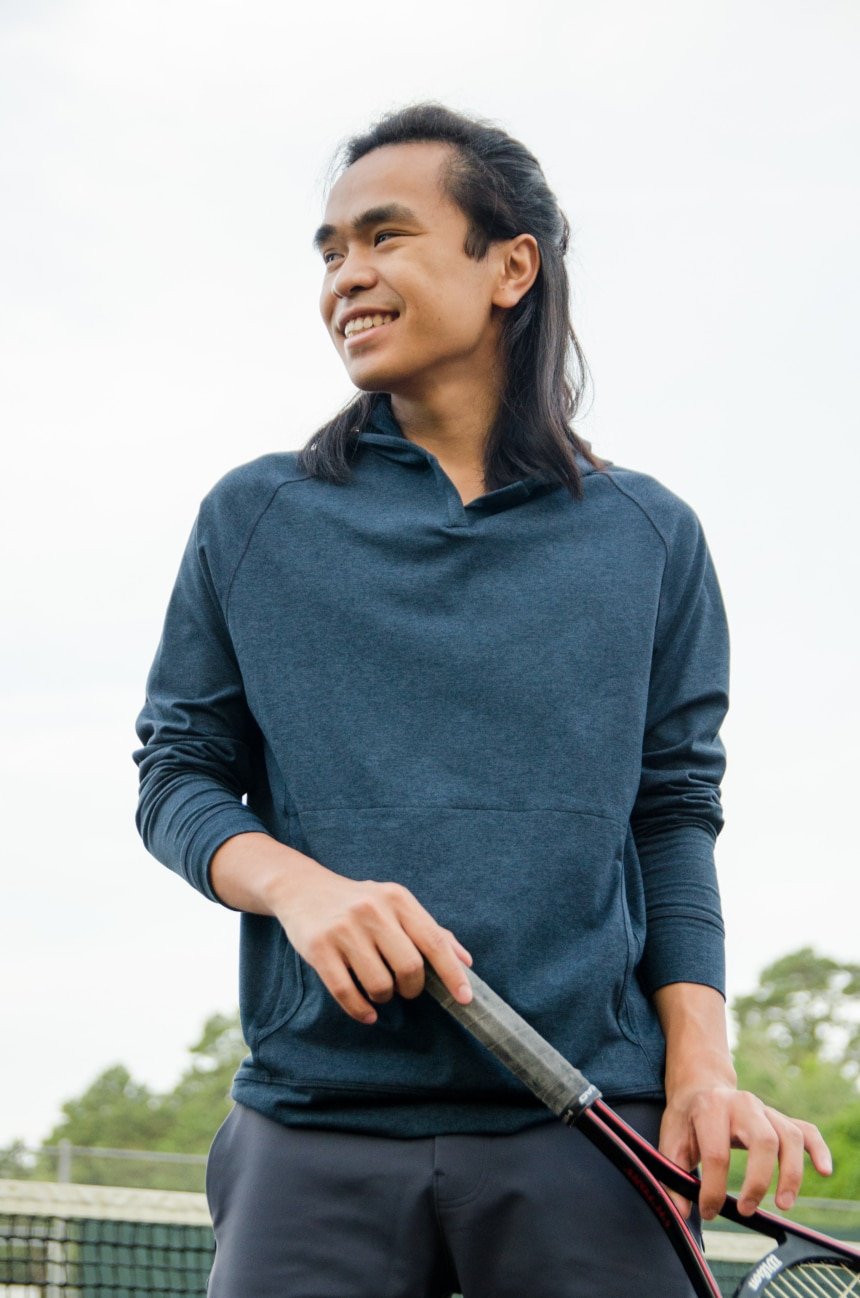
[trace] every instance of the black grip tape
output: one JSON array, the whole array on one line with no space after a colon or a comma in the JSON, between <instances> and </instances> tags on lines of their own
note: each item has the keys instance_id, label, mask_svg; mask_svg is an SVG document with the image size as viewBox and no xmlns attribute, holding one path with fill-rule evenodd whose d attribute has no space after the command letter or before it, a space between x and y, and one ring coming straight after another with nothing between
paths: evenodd
<instances>
[{"instance_id":1,"label":"black grip tape","mask_svg":"<svg viewBox=\"0 0 860 1298\"><path fill-rule=\"evenodd\" d=\"M600 1097L600 1092L571 1064L475 973L464 964L463 971L472 988L473 1000L466 1006L455 1000L433 968L425 962L425 989L484 1045L554 1113L570 1125Z\"/></svg>"}]
</instances>

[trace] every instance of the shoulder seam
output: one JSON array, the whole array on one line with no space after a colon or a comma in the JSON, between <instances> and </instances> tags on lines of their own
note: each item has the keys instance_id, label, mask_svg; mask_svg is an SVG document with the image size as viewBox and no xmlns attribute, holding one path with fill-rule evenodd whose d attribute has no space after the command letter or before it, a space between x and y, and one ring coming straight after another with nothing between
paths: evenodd
<instances>
[{"instance_id":1,"label":"shoulder seam","mask_svg":"<svg viewBox=\"0 0 860 1298\"><path fill-rule=\"evenodd\" d=\"M663 533L647 509L632 493L621 485L610 470L603 475L610 480L617 491L628 499L639 509L659 538L664 548L667 562L669 558L669 544Z\"/></svg>"},{"instance_id":2,"label":"shoulder seam","mask_svg":"<svg viewBox=\"0 0 860 1298\"><path fill-rule=\"evenodd\" d=\"M241 549L228 583L224 598L224 613L225 621L229 622L229 606L235 579L249 549L255 533L263 518L270 508L279 492L285 487L294 483L308 480L312 475L306 474L300 477L285 478L273 490L249 528L244 544Z\"/></svg>"}]
</instances>

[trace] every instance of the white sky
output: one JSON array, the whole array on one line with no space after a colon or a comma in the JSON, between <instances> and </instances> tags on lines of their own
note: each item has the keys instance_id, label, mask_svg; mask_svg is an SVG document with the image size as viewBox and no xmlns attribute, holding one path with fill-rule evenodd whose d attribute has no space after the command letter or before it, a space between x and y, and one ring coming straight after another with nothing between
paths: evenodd
<instances>
[{"instance_id":1,"label":"white sky","mask_svg":"<svg viewBox=\"0 0 860 1298\"><path fill-rule=\"evenodd\" d=\"M656 476L693 506L704 523L731 620L733 684L723 830L717 848L729 937L730 994L750 988L764 963L803 944L856 960L857 652L857 348L860 110L856 76L860 12L853 0L712 0L435 4L424 8L212 0L5 0L0 11L0 415L5 432L2 514L6 561L2 678L4 834L0 953L7 1063L0 1077L0 1141L44 1136L61 1104L116 1060L156 1087L172 1083L206 1015L236 1004L236 921L147 856L134 831L136 718L179 558L200 498L226 469L269 450L299 447L352 391L316 312L321 267L308 245L321 214L323 176L336 143L388 108L425 96L494 119L536 151L573 224L574 321L594 376L594 399L579 427L603 456Z\"/></svg>"}]
</instances>

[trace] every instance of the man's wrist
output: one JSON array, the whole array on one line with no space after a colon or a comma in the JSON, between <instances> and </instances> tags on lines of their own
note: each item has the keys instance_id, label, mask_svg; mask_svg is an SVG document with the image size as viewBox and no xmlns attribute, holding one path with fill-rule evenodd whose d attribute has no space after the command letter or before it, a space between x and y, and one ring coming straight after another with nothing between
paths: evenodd
<instances>
[{"instance_id":1,"label":"man's wrist","mask_svg":"<svg viewBox=\"0 0 860 1298\"><path fill-rule=\"evenodd\" d=\"M654 1001L666 1041L665 1089L668 1099L681 1092L719 1087L737 1088L737 1078L728 1043L724 1001L720 993L711 987L698 984L677 983L664 986L654 993Z\"/></svg>"},{"instance_id":2,"label":"man's wrist","mask_svg":"<svg viewBox=\"0 0 860 1298\"><path fill-rule=\"evenodd\" d=\"M322 864L296 850L278 844L283 849L281 853L273 853L269 859L270 869L261 880L260 891L270 914L278 917L283 923L297 900L312 883L324 873L330 873Z\"/></svg>"},{"instance_id":3,"label":"man's wrist","mask_svg":"<svg viewBox=\"0 0 860 1298\"><path fill-rule=\"evenodd\" d=\"M213 855L210 867L210 877L213 889L222 900L237 910L282 918L299 892L306 886L309 878L325 869L320 863L264 833L250 832L233 836L222 844Z\"/></svg>"}]
</instances>

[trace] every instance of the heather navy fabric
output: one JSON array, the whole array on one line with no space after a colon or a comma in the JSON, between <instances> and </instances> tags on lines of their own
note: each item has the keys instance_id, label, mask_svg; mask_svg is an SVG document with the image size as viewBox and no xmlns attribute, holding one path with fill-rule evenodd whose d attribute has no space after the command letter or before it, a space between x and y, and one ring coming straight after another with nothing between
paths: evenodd
<instances>
[{"instance_id":1,"label":"heather navy fabric","mask_svg":"<svg viewBox=\"0 0 860 1298\"><path fill-rule=\"evenodd\" d=\"M403 435L384 397L358 443L351 482L333 485L299 471L293 451L264 456L227 473L204 498L184 553L137 724L141 789L137 823L148 850L211 900L210 857L228 837L263 830L349 878L399 881L471 951L479 974L612 1099L663 1097L664 1042L650 995L663 984L688 980L723 990L723 932L713 850L722 822L719 789L725 758L718 732L727 707L728 635L719 585L699 520L690 507L652 477L615 466L595 470L582 458L584 498L576 501L562 485L531 477L464 503L436 457ZM231 1092L237 1101L283 1123L404 1136L518 1131L552 1116L427 995L378 1005L378 1023L365 1026L348 1018L272 917L241 915L240 1004L248 1055Z\"/></svg>"}]
</instances>

